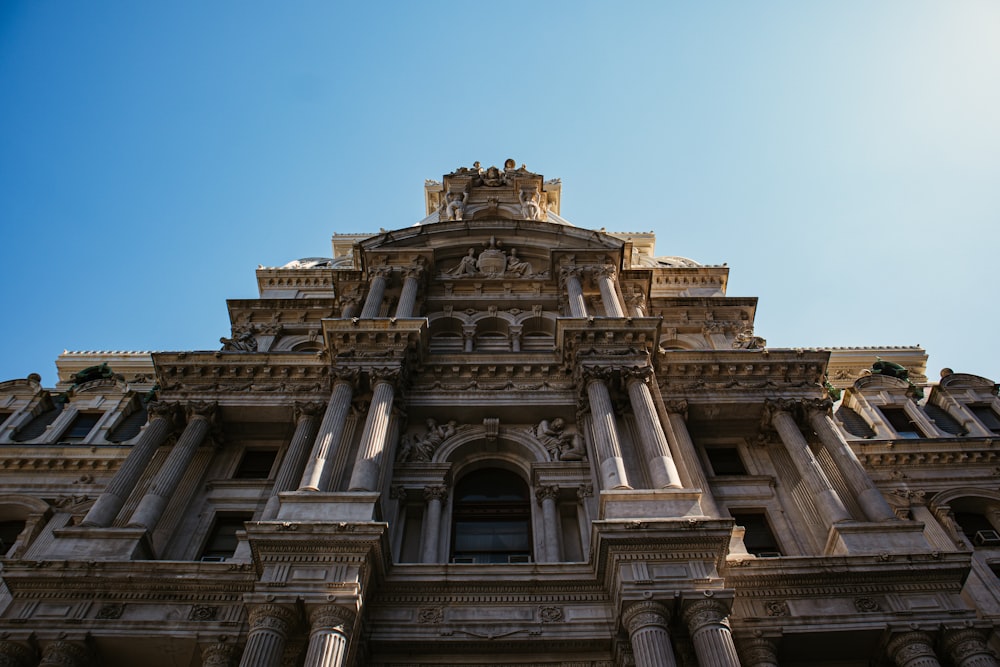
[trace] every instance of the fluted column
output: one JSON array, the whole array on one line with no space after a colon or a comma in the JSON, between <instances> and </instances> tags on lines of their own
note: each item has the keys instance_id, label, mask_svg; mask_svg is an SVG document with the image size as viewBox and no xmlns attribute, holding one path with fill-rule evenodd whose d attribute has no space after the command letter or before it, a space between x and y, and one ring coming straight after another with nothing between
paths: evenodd
<instances>
[{"instance_id":1,"label":"fluted column","mask_svg":"<svg viewBox=\"0 0 1000 667\"><path fill-rule=\"evenodd\" d=\"M92 663L94 655L83 643L63 640L57 640L46 645L38 667L89 667Z\"/></svg>"},{"instance_id":2,"label":"fluted column","mask_svg":"<svg viewBox=\"0 0 1000 667\"><path fill-rule=\"evenodd\" d=\"M238 664L240 657L240 646L224 637L221 637L218 642L204 646L202 650L202 667L233 667Z\"/></svg>"},{"instance_id":3,"label":"fluted column","mask_svg":"<svg viewBox=\"0 0 1000 667\"><path fill-rule=\"evenodd\" d=\"M377 491L381 468L381 464L389 437L389 426L395 393L395 384L401 374L398 368L375 369L371 373L374 383L372 399L369 409L349 485L349 491Z\"/></svg>"},{"instance_id":4,"label":"fluted column","mask_svg":"<svg viewBox=\"0 0 1000 667\"><path fill-rule=\"evenodd\" d=\"M322 403L295 403L294 408L296 427L277 474L266 505L261 515L261 520L272 520L277 516L280 505L279 493L293 490L302 476L310 445L314 442L318 428L318 415L322 407Z\"/></svg>"},{"instance_id":5,"label":"fluted column","mask_svg":"<svg viewBox=\"0 0 1000 667\"><path fill-rule=\"evenodd\" d=\"M655 405L648 385L653 371L651 366L629 369L626 384L636 421L640 431L643 449L646 455L651 482L654 488L682 488L682 483L667 440L657 416Z\"/></svg>"},{"instance_id":6,"label":"fluted column","mask_svg":"<svg viewBox=\"0 0 1000 667\"><path fill-rule=\"evenodd\" d=\"M626 609L623 615L623 622L628 632L636 667L676 667L677 663L673 651L668 631L669 613L661 603L650 601L636 602Z\"/></svg>"},{"instance_id":7,"label":"fluted column","mask_svg":"<svg viewBox=\"0 0 1000 667\"><path fill-rule=\"evenodd\" d=\"M666 435L673 449L684 462L691 484L701 489L700 505L705 515L713 517L721 516L720 510L715 500L686 424L687 402L683 400L664 401L665 408L667 412Z\"/></svg>"},{"instance_id":8,"label":"fluted column","mask_svg":"<svg viewBox=\"0 0 1000 667\"><path fill-rule=\"evenodd\" d=\"M777 431L796 468L810 492L818 509L828 524L833 524L851 519L847 510L812 453L794 418L786 409L788 405L776 402L769 402L766 408L771 410L771 423Z\"/></svg>"},{"instance_id":9,"label":"fluted column","mask_svg":"<svg viewBox=\"0 0 1000 667\"><path fill-rule=\"evenodd\" d=\"M736 651L728 618L728 608L722 602L712 599L703 599L688 605L684 612L684 616L700 665L716 667L740 667L740 662Z\"/></svg>"},{"instance_id":10,"label":"fluted column","mask_svg":"<svg viewBox=\"0 0 1000 667\"><path fill-rule=\"evenodd\" d=\"M341 306L341 318L345 319L349 319L355 316L358 311L358 299L351 297L341 298L340 304Z\"/></svg>"},{"instance_id":11,"label":"fluted column","mask_svg":"<svg viewBox=\"0 0 1000 667\"><path fill-rule=\"evenodd\" d=\"M152 401L147 407L149 422L142 434L105 489L80 524L84 526L106 527L111 525L158 449L167 439L174 429L174 419L176 412L176 405Z\"/></svg>"},{"instance_id":12,"label":"fluted column","mask_svg":"<svg viewBox=\"0 0 1000 667\"><path fill-rule=\"evenodd\" d=\"M829 413L831 404L828 400L808 404L807 408L809 423L820 438L821 446L829 453L851 492L855 496L868 519L872 521L882 521L897 520L896 515L864 469L857 457L833 422Z\"/></svg>"},{"instance_id":13,"label":"fluted column","mask_svg":"<svg viewBox=\"0 0 1000 667\"><path fill-rule=\"evenodd\" d=\"M567 294L571 317L587 317L587 311L580 277L582 273L580 269L575 267L563 270L562 276Z\"/></svg>"},{"instance_id":14,"label":"fluted column","mask_svg":"<svg viewBox=\"0 0 1000 667\"><path fill-rule=\"evenodd\" d=\"M28 647L13 641L4 640L0 640L0 667L32 667L37 664L38 659L34 651Z\"/></svg>"},{"instance_id":15,"label":"fluted column","mask_svg":"<svg viewBox=\"0 0 1000 667\"><path fill-rule=\"evenodd\" d=\"M350 410L357 373L356 369L341 369L338 373L329 402L299 485L299 491L327 491L332 473L331 462L340 443Z\"/></svg>"},{"instance_id":16,"label":"fluted column","mask_svg":"<svg viewBox=\"0 0 1000 667\"><path fill-rule=\"evenodd\" d=\"M545 562L557 562L561 561L560 549L559 520L556 503L560 487L556 485L547 485L537 488L536 497L542 508L544 531L544 546Z\"/></svg>"},{"instance_id":17,"label":"fluted column","mask_svg":"<svg viewBox=\"0 0 1000 667\"><path fill-rule=\"evenodd\" d=\"M765 637L749 637L738 641L738 651L742 667L779 667L777 656L777 648L773 639Z\"/></svg>"},{"instance_id":18,"label":"fluted column","mask_svg":"<svg viewBox=\"0 0 1000 667\"><path fill-rule=\"evenodd\" d=\"M310 614L310 630L309 643L304 667L342 667L346 658L349 638L351 633L354 615L353 611L334 605L328 605L315 608Z\"/></svg>"},{"instance_id":19,"label":"fluted column","mask_svg":"<svg viewBox=\"0 0 1000 667\"><path fill-rule=\"evenodd\" d=\"M933 648L933 640L927 633L920 631L912 631L896 635L888 644L887 651L897 667L941 667Z\"/></svg>"},{"instance_id":20,"label":"fluted column","mask_svg":"<svg viewBox=\"0 0 1000 667\"><path fill-rule=\"evenodd\" d=\"M400 318L408 318L413 317L423 269L420 266L407 268L404 272L404 279L401 293L395 313L395 317Z\"/></svg>"},{"instance_id":21,"label":"fluted column","mask_svg":"<svg viewBox=\"0 0 1000 667\"><path fill-rule=\"evenodd\" d=\"M596 448L599 456L603 484L606 489L629 489L628 481L620 448L615 415L608 388L604 381L607 376L606 369L594 368L584 368L583 373L586 384L593 422Z\"/></svg>"},{"instance_id":22,"label":"fluted column","mask_svg":"<svg viewBox=\"0 0 1000 667\"><path fill-rule=\"evenodd\" d=\"M606 316L610 317L623 318L625 314L618 296L615 285L616 271L611 265L597 268L597 280L606 312Z\"/></svg>"},{"instance_id":23,"label":"fluted column","mask_svg":"<svg viewBox=\"0 0 1000 667\"><path fill-rule=\"evenodd\" d=\"M361 312L360 318L367 319L378 317L381 311L381 307L391 270L386 267L376 269L372 270L368 294Z\"/></svg>"},{"instance_id":24,"label":"fluted column","mask_svg":"<svg viewBox=\"0 0 1000 667\"><path fill-rule=\"evenodd\" d=\"M443 503L447 496L447 487L440 485L424 487L424 496L426 501L422 555L421 562L426 563L435 563L439 562L438 550L440 541L440 531L442 508Z\"/></svg>"},{"instance_id":25,"label":"fluted column","mask_svg":"<svg viewBox=\"0 0 1000 667\"><path fill-rule=\"evenodd\" d=\"M297 614L290 608L274 604L261 604L251 608L249 614L249 631L246 644L239 667L280 667L286 643L290 633L297 620Z\"/></svg>"},{"instance_id":26,"label":"fluted column","mask_svg":"<svg viewBox=\"0 0 1000 667\"><path fill-rule=\"evenodd\" d=\"M186 407L187 425L133 513L128 525L132 527L142 527L151 532L155 529L170 499L173 495L196 452L210 431L217 408L216 403L191 403Z\"/></svg>"},{"instance_id":27,"label":"fluted column","mask_svg":"<svg viewBox=\"0 0 1000 667\"><path fill-rule=\"evenodd\" d=\"M962 628L946 631L942 645L955 667L997 667L1000 663L993 652L989 648L981 630L974 628Z\"/></svg>"}]
</instances>

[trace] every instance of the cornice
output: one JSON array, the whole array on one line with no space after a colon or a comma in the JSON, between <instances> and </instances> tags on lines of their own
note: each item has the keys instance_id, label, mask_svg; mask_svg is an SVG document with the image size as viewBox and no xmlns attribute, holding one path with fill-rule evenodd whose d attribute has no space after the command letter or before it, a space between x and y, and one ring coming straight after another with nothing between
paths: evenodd
<instances>
[{"instance_id":1,"label":"cornice","mask_svg":"<svg viewBox=\"0 0 1000 667\"><path fill-rule=\"evenodd\" d=\"M1000 439L959 437L912 440L851 440L850 444L861 463L870 468L909 466L951 466L956 464L969 465L994 465L1000 462Z\"/></svg>"},{"instance_id":2,"label":"cornice","mask_svg":"<svg viewBox=\"0 0 1000 667\"><path fill-rule=\"evenodd\" d=\"M821 351L789 350L785 349L763 349L759 350L708 350L688 351L684 350L661 352L657 357L657 380L661 388L673 392L687 392L714 391L722 389L766 390L795 388L821 389L829 353Z\"/></svg>"},{"instance_id":3,"label":"cornice","mask_svg":"<svg viewBox=\"0 0 1000 667\"><path fill-rule=\"evenodd\" d=\"M160 397L185 396L198 393L221 394L232 392L268 395L328 393L330 389L330 365L323 353L178 352L177 352L162 352L153 354L157 382L160 386Z\"/></svg>"}]
</instances>

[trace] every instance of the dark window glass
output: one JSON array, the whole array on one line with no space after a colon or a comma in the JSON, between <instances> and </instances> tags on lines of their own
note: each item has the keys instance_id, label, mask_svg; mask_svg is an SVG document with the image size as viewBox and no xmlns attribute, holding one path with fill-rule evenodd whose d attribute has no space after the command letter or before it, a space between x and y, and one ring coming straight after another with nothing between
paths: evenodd
<instances>
[{"instance_id":1,"label":"dark window glass","mask_svg":"<svg viewBox=\"0 0 1000 667\"><path fill-rule=\"evenodd\" d=\"M243 514L220 514L216 516L214 524L200 558L207 561L224 560L232 556L238 546L237 531L244 529L244 524L252 518L252 514L247 513Z\"/></svg>"},{"instance_id":2,"label":"dark window glass","mask_svg":"<svg viewBox=\"0 0 1000 667\"><path fill-rule=\"evenodd\" d=\"M253 449L246 450L234 475L234 479L267 479L269 475L277 454L276 450L262 450Z\"/></svg>"},{"instance_id":3,"label":"dark window glass","mask_svg":"<svg viewBox=\"0 0 1000 667\"><path fill-rule=\"evenodd\" d=\"M530 562L531 556L530 505L528 487L522 479L512 472L498 469L485 469L468 474L456 485L453 517L452 562L495 563Z\"/></svg>"},{"instance_id":4,"label":"dark window glass","mask_svg":"<svg viewBox=\"0 0 1000 667\"><path fill-rule=\"evenodd\" d=\"M97 423L101 417L101 413L79 413L74 419L69 428L63 434L60 439L61 442L81 442L86 438Z\"/></svg>"},{"instance_id":5,"label":"dark window glass","mask_svg":"<svg viewBox=\"0 0 1000 667\"><path fill-rule=\"evenodd\" d=\"M142 427L148 421L148 415L145 407L141 407L129 414L123 419L119 423L111 432L108 437L109 441L117 443L123 442L131 439L138 435Z\"/></svg>"},{"instance_id":6,"label":"dark window glass","mask_svg":"<svg viewBox=\"0 0 1000 667\"><path fill-rule=\"evenodd\" d=\"M977 545L976 535L981 531L994 531L994 527L986 517L982 514L971 512L954 512L955 519L967 539L973 544Z\"/></svg>"},{"instance_id":7,"label":"dark window glass","mask_svg":"<svg viewBox=\"0 0 1000 667\"><path fill-rule=\"evenodd\" d=\"M0 556L6 555L14 545L18 537L25 527L25 521L12 520L10 521L4 521L0 522Z\"/></svg>"},{"instance_id":8,"label":"dark window glass","mask_svg":"<svg viewBox=\"0 0 1000 667\"><path fill-rule=\"evenodd\" d=\"M781 552L765 514L761 512L731 512L736 524L745 528L744 543L749 553L760 556L779 556Z\"/></svg>"},{"instance_id":9,"label":"dark window glass","mask_svg":"<svg viewBox=\"0 0 1000 667\"><path fill-rule=\"evenodd\" d=\"M64 402L58 401L51 408L39 414L15 433L12 438L15 442L25 442L36 439L42 435L47 427L56 419L61 412L64 406Z\"/></svg>"},{"instance_id":10,"label":"dark window glass","mask_svg":"<svg viewBox=\"0 0 1000 667\"><path fill-rule=\"evenodd\" d=\"M705 451L709 460L712 470L715 475L746 475L748 474L741 458L737 447L733 446L729 447L707 447Z\"/></svg>"},{"instance_id":11,"label":"dark window glass","mask_svg":"<svg viewBox=\"0 0 1000 667\"><path fill-rule=\"evenodd\" d=\"M1000 434L1000 417L989 405L974 405L969 407L984 427L996 434Z\"/></svg>"},{"instance_id":12,"label":"dark window glass","mask_svg":"<svg viewBox=\"0 0 1000 667\"><path fill-rule=\"evenodd\" d=\"M6 421L13 413L8 411L0 411L0 426L2 426Z\"/></svg>"},{"instance_id":13,"label":"dark window glass","mask_svg":"<svg viewBox=\"0 0 1000 667\"><path fill-rule=\"evenodd\" d=\"M885 418L901 438L921 438L926 437L920 430L918 426L912 421L903 408L891 407L880 407L879 409Z\"/></svg>"}]
</instances>

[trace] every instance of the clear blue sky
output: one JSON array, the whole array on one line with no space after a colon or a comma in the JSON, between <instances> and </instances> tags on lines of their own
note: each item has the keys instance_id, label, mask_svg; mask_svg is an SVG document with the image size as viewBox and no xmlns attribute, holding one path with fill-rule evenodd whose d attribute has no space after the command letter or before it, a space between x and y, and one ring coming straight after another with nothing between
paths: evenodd
<instances>
[{"instance_id":1,"label":"clear blue sky","mask_svg":"<svg viewBox=\"0 0 1000 667\"><path fill-rule=\"evenodd\" d=\"M7 0L0 5L0 205L3 324L0 381L39 372L48 386L55 381L54 358L65 349L218 349L218 337L230 333L224 299L256 297L254 268L308 256L329 256L331 234L407 227L423 216L422 182L478 160L487 165L512 157L537 172L564 180L562 214L577 226L657 233L657 252L731 265L730 296L760 296L756 331L776 347L922 344L930 353L929 376L946 366L1000 380L996 256L1000 234L1000 3L992 1L693 2L381 2L72 2Z\"/></svg>"}]
</instances>

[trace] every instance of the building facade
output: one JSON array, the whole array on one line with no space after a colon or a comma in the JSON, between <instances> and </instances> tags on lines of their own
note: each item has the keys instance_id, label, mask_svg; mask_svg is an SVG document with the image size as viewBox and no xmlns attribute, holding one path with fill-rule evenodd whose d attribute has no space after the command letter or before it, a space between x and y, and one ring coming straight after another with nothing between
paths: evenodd
<instances>
[{"instance_id":1,"label":"building facade","mask_svg":"<svg viewBox=\"0 0 1000 667\"><path fill-rule=\"evenodd\" d=\"M654 666L995 666L1000 637L1000 401L993 381L947 370L930 383L921 348L774 349L753 332L757 299L725 295L729 268L655 255L653 235L576 228L560 216L561 186L508 160L503 168L465 167L425 184L426 217L416 225L368 235L334 235L332 255L256 270L260 298L228 301L232 329L219 350L171 352L70 352L58 358L59 383L46 389L37 376L0 382L0 538L6 554L0 573L0 666L277 667L501 665L569 667Z\"/></svg>"}]
</instances>

